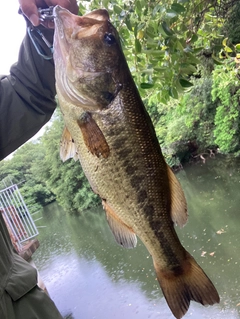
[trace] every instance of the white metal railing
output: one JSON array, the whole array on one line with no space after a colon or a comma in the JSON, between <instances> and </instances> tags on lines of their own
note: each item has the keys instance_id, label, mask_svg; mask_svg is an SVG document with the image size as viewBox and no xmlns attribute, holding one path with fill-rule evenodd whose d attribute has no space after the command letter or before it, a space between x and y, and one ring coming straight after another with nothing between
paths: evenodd
<instances>
[{"instance_id":1,"label":"white metal railing","mask_svg":"<svg viewBox=\"0 0 240 319\"><path fill-rule=\"evenodd\" d=\"M6 223L12 240L19 249L22 243L37 236L38 235L38 231L19 190L17 185L13 185L2 190L0 190L0 210Z\"/></svg>"}]
</instances>

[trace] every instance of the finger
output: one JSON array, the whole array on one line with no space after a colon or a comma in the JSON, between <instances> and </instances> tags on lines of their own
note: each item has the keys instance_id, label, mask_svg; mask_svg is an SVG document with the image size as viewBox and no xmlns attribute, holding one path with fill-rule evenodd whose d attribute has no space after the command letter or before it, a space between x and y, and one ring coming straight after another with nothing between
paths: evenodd
<instances>
[{"instance_id":1,"label":"finger","mask_svg":"<svg viewBox=\"0 0 240 319\"><path fill-rule=\"evenodd\" d=\"M40 21L39 20L38 12L35 0L19 0L20 7L23 13L31 22L34 26L35 26L39 25Z\"/></svg>"},{"instance_id":2,"label":"finger","mask_svg":"<svg viewBox=\"0 0 240 319\"><path fill-rule=\"evenodd\" d=\"M70 6L69 11L72 12L72 13L77 15L79 10L79 7L76 1L77 0L69 0L70 4Z\"/></svg>"}]
</instances>

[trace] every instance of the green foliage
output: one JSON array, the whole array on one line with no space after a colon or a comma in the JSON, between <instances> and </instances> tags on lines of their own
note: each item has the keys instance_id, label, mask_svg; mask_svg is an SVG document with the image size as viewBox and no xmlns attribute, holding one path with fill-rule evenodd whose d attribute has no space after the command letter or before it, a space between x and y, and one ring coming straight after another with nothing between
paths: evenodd
<instances>
[{"instance_id":1,"label":"green foliage","mask_svg":"<svg viewBox=\"0 0 240 319\"><path fill-rule=\"evenodd\" d=\"M118 30L126 58L137 86L153 121L157 135L167 162L172 166L180 166L182 161L187 159L193 154L204 152L208 149L219 147L220 151L226 153L233 152L240 154L239 127L239 108L240 92L238 71L240 64L239 14L240 4L238 0L164 0L160 1L128 0L90 0L79 3L79 13L83 14L92 10L105 7L109 12L111 21ZM63 164L59 157L59 144L63 128L63 122L57 111L54 120L41 139L26 144L15 153L12 159L1 162L0 179L6 187L10 182L18 183L25 198L29 202L43 206L56 199L67 211L79 211L99 204L99 199L92 191L78 161L69 160Z\"/></svg>"},{"instance_id":2,"label":"green foliage","mask_svg":"<svg viewBox=\"0 0 240 319\"><path fill-rule=\"evenodd\" d=\"M197 55L201 50L209 48L214 39L222 37L219 33L219 29L223 22L222 16L225 12L223 4L226 6L229 1L224 0L220 1L214 0L207 1L171 0L156 1L152 0L148 1L140 0L129 1L121 0L91 0L80 2L80 15L100 7L105 7L109 12L111 20L119 32L126 58L136 83L143 98L147 98L151 97L152 102L159 103L166 103L171 97L176 98L192 85L189 80L189 76L197 72L197 66L199 62Z\"/></svg>"},{"instance_id":3,"label":"green foliage","mask_svg":"<svg viewBox=\"0 0 240 319\"><path fill-rule=\"evenodd\" d=\"M219 67L214 70L213 75L213 80L212 95L213 101L218 101L218 106L216 111L215 122L214 137L215 135L215 142L219 147L221 152L226 153L233 152L239 150L239 136L240 114L239 106L240 96L240 85L239 81L237 77L237 70L234 65L230 64L223 67Z\"/></svg>"},{"instance_id":4,"label":"green foliage","mask_svg":"<svg viewBox=\"0 0 240 319\"><path fill-rule=\"evenodd\" d=\"M36 172L40 171L42 166L42 162L44 158L44 150L39 142L29 142L24 145L15 153L11 159L2 162L0 168L0 172L1 188L7 187L12 184L18 184L21 192L25 199L28 205L31 212L44 206L53 201L55 197L52 192L48 189L46 187L45 181L39 178Z\"/></svg>"},{"instance_id":5,"label":"green foliage","mask_svg":"<svg viewBox=\"0 0 240 319\"><path fill-rule=\"evenodd\" d=\"M211 92L212 81L211 78L192 79L193 86L192 90L184 94L177 100L170 100L166 106L160 104L159 108L165 109L165 116L157 123L156 130L159 141L161 141L163 152L169 164L175 163L189 157L191 153L194 153L195 151L202 152L208 148L211 148L215 143L213 132L214 126L214 120L217 103L212 101Z\"/></svg>"},{"instance_id":6,"label":"green foliage","mask_svg":"<svg viewBox=\"0 0 240 319\"><path fill-rule=\"evenodd\" d=\"M194 86L192 90L187 94L183 96L180 103L180 107L181 111L185 117L185 122L187 131L191 133L190 139L196 139L198 142L198 146L201 150L214 144L213 129L213 125L215 113L216 103L213 103L211 97L211 90L212 82L211 78L203 78L194 81Z\"/></svg>"},{"instance_id":7,"label":"green foliage","mask_svg":"<svg viewBox=\"0 0 240 319\"><path fill-rule=\"evenodd\" d=\"M192 90L179 98L178 101L173 100L168 103L166 108L168 116L164 116L165 121L163 126L157 126L156 130L160 141L163 141L162 147L170 165L176 156L182 161L187 156L191 153L202 153L209 149L213 149L218 147L220 152L227 153L238 152L240 148L239 132L240 122L240 85L238 75L238 70L233 62L230 60L222 65L217 66L209 77L192 80L193 86ZM171 155L174 155L173 160Z\"/></svg>"},{"instance_id":8,"label":"green foliage","mask_svg":"<svg viewBox=\"0 0 240 319\"><path fill-rule=\"evenodd\" d=\"M222 28L223 33L225 37L227 37L232 44L236 44L240 43L240 3L238 0L230 9L227 17Z\"/></svg>"},{"instance_id":9,"label":"green foliage","mask_svg":"<svg viewBox=\"0 0 240 319\"><path fill-rule=\"evenodd\" d=\"M109 12L111 20L119 32L126 58L137 85L155 125L157 135L169 164L182 159L193 151L202 152L208 148L216 147L216 139L214 135L216 110L219 100L212 101L211 93L212 81L212 73L216 65L223 65L217 55L222 47L223 34L219 30L226 24L225 19L230 21L234 6L239 7L239 2L234 0L187 1L164 0L160 2L151 0L146 2L142 0L127 1L119 0L105 0L100 1L92 0L80 3L80 15L100 7L105 7Z\"/></svg>"}]
</instances>

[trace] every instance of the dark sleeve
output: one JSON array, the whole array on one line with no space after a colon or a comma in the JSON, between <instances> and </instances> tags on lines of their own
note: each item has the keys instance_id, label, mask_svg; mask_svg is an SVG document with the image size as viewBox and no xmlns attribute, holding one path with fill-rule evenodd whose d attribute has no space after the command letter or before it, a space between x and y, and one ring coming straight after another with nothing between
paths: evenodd
<instances>
[{"instance_id":1,"label":"dark sleeve","mask_svg":"<svg viewBox=\"0 0 240 319\"><path fill-rule=\"evenodd\" d=\"M18 62L11 67L9 76L0 76L0 160L4 158L37 133L40 129L50 118L56 106L55 97L56 93L55 88L54 65L52 60L45 60L38 54L31 41L28 35L24 39L20 49ZM53 37L53 30L46 30L48 39Z\"/></svg>"}]
</instances>

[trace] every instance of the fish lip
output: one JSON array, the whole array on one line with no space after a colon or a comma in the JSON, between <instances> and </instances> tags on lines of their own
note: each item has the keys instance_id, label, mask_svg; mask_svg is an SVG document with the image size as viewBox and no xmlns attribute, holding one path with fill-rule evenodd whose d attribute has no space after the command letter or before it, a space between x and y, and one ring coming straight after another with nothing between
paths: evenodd
<instances>
[{"instance_id":1,"label":"fish lip","mask_svg":"<svg viewBox=\"0 0 240 319\"><path fill-rule=\"evenodd\" d=\"M68 15L72 15L70 11L64 8L59 5L56 5L53 9L53 15L54 19L59 18L60 18L59 12L60 13L62 11L68 13L70 14Z\"/></svg>"},{"instance_id":2,"label":"fish lip","mask_svg":"<svg viewBox=\"0 0 240 319\"><path fill-rule=\"evenodd\" d=\"M55 34L54 38L57 38L56 34L59 33L60 37L63 38L64 38L64 30L62 18L61 16L61 12L65 12L71 14L67 9L65 9L58 5L56 5L53 9L53 14L55 26Z\"/></svg>"},{"instance_id":3,"label":"fish lip","mask_svg":"<svg viewBox=\"0 0 240 319\"><path fill-rule=\"evenodd\" d=\"M68 10L58 5L56 5L53 9L53 14L55 25L58 28L63 32L63 28L64 24L63 17L64 15L69 17L74 16L75 18L75 15L73 14Z\"/></svg>"},{"instance_id":4,"label":"fish lip","mask_svg":"<svg viewBox=\"0 0 240 319\"><path fill-rule=\"evenodd\" d=\"M72 30L71 38L75 38L76 35L79 39L82 38L94 36L102 26L109 22L109 15L107 9L99 9L89 13L83 16L80 16L73 14L68 10L57 5L53 9L53 15L55 24L55 28L59 31L61 37L64 37L64 34L67 29Z\"/></svg>"},{"instance_id":5,"label":"fish lip","mask_svg":"<svg viewBox=\"0 0 240 319\"><path fill-rule=\"evenodd\" d=\"M65 9L58 5L56 5L53 9L53 14L55 26L54 39L54 53L53 51L54 59L56 59L57 60L55 45L62 48L58 50L59 51L61 56L65 50L64 49L65 45L66 47L66 39L64 33L64 26L61 15L61 11L62 12L68 13L70 17L71 13L66 9ZM61 43L63 44L59 45L59 41L60 37L62 39Z\"/></svg>"}]
</instances>

